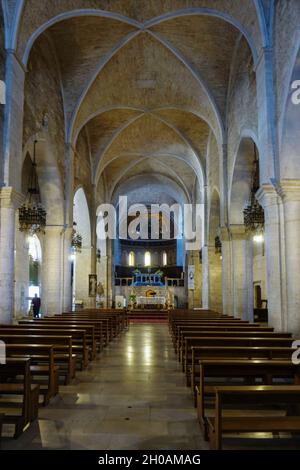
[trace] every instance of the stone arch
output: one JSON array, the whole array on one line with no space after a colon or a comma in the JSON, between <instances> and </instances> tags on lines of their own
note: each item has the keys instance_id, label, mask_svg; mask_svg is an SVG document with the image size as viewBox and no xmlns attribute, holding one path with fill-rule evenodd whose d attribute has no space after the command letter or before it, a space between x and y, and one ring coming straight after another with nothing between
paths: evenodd
<instances>
[{"instance_id":1,"label":"stone arch","mask_svg":"<svg viewBox=\"0 0 300 470\"><path fill-rule=\"evenodd\" d=\"M258 159L259 159L259 154L256 143L250 133L245 133L240 139L237 146L232 173L229 186L229 218L230 224L234 225L243 224L243 210L249 199L250 193L255 151Z\"/></svg>"},{"instance_id":2,"label":"stone arch","mask_svg":"<svg viewBox=\"0 0 300 470\"><path fill-rule=\"evenodd\" d=\"M208 251L209 273L209 293L210 299L209 304L211 309L220 312L222 311L222 259L221 252L216 251L215 246L215 240L219 233L219 229L221 221L220 195L218 190L214 187L212 191L209 203L208 241Z\"/></svg>"},{"instance_id":3,"label":"stone arch","mask_svg":"<svg viewBox=\"0 0 300 470\"><path fill-rule=\"evenodd\" d=\"M91 228L91 224L90 213L87 199L83 188L79 186L74 195L74 204L73 213L74 215L73 219L76 224L74 227L77 232L82 236L82 246L81 251L73 254L74 259L73 272L73 298L77 301L82 301L85 306L89 306L90 301L89 296L89 274L91 273L92 265Z\"/></svg>"},{"instance_id":4,"label":"stone arch","mask_svg":"<svg viewBox=\"0 0 300 470\"><path fill-rule=\"evenodd\" d=\"M293 55L292 56L290 70L290 74L286 83L286 89L284 105L279 127L280 175L281 179L299 179L300 177L299 150L300 132L300 124L299 115L300 105L299 100L300 92L299 94L300 84L299 80L300 74L300 35L299 33Z\"/></svg>"}]
</instances>

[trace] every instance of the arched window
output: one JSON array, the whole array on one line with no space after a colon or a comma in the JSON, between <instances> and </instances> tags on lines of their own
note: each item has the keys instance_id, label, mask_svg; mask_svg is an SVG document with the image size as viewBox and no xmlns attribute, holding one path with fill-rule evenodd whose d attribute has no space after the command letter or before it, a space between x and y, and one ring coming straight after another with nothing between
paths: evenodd
<instances>
[{"instance_id":1,"label":"arched window","mask_svg":"<svg viewBox=\"0 0 300 470\"><path fill-rule=\"evenodd\" d=\"M129 254L128 261L128 263L130 267L134 267L135 265L135 255L133 251L132 250Z\"/></svg>"},{"instance_id":2,"label":"arched window","mask_svg":"<svg viewBox=\"0 0 300 470\"><path fill-rule=\"evenodd\" d=\"M167 266L167 254L164 250L163 255L163 266Z\"/></svg>"},{"instance_id":3,"label":"arched window","mask_svg":"<svg viewBox=\"0 0 300 470\"><path fill-rule=\"evenodd\" d=\"M41 245L37 235L33 234L35 235L28 237L28 253L29 255L34 261L41 262L42 257L41 250Z\"/></svg>"},{"instance_id":4,"label":"arched window","mask_svg":"<svg viewBox=\"0 0 300 470\"><path fill-rule=\"evenodd\" d=\"M151 254L148 250L146 253L145 251L144 259L144 263L145 267L150 267L151 265Z\"/></svg>"}]
</instances>

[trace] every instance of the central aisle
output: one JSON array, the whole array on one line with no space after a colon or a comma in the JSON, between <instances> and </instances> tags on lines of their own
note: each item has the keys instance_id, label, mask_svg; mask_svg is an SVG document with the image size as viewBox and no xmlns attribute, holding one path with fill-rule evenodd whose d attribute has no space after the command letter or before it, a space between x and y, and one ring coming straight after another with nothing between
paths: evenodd
<instances>
[{"instance_id":1,"label":"central aisle","mask_svg":"<svg viewBox=\"0 0 300 470\"><path fill-rule=\"evenodd\" d=\"M189 388L185 387L184 376L176 359L166 324L131 324L129 330L111 344L87 370L77 374L76 383L69 386L61 387L60 395L48 406L39 410L39 422L35 424L17 441L13 443L13 447L37 449L41 448L64 449L140 449L197 450L207 448L207 444L202 439Z\"/></svg>"}]
</instances>

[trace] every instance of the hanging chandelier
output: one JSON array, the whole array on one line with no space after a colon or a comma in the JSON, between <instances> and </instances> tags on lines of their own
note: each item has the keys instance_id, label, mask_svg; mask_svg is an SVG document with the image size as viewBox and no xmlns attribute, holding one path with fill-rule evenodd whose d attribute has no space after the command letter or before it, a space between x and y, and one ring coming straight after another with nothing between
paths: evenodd
<instances>
[{"instance_id":1,"label":"hanging chandelier","mask_svg":"<svg viewBox=\"0 0 300 470\"><path fill-rule=\"evenodd\" d=\"M26 200L24 204L19 208L19 230L22 232L27 232L32 235L38 233L45 233L46 219L46 212L44 208L41 203L40 194L38 183L36 168L36 145L37 141L35 139L34 144L34 149L32 165L29 183Z\"/></svg>"},{"instance_id":2,"label":"hanging chandelier","mask_svg":"<svg viewBox=\"0 0 300 470\"><path fill-rule=\"evenodd\" d=\"M74 251L75 252L80 253L82 249L82 236L78 233L77 232L75 227L77 226L76 222L73 222L73 226L72 237L71 245Z\"/></svg>"},{"instance_id":3,"label":"hanging chandelier","mask_svg":"<svg viewBox=\"0 0 300 470\"><path fill-rule=\"evenodd\" d=\"M261 233L264 231L264 211L262 207L257 200L255 195L259 188L259 161L257 157L256 147L254 143L254 168L252 178L252 183L251 188L250 199L248 203L243 211L244 217L244 223L246 232L250 232Z\"/></svg>"}]
</instances>

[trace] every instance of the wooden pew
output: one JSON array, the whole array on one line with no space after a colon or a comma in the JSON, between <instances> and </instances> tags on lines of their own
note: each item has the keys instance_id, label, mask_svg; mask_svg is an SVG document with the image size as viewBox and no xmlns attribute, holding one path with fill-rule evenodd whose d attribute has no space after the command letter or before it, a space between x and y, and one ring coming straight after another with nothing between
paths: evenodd
<instances>
[{"instance_id":1,"label":"wooden pew","mask_svg":"<svg viewBox=\"0 0 300 470\"><path fill-rule=\"evenodd\" d=\"M112 337L116 337L122 330L126 322L126 312L121 310L107 310L103 311L99 309L86 309L76 313L72 312L64 312L63 315L76 316L79 314L81 317L98 318L98 319L107 318L109 319L112 333ZM128 317L127 320L128 322Z\"/></svg>"},{"instance_id":2,"label":"wooden pew","mask_svg":"<svg viewBox=\"0 0 300 470\"><path fill-rule=\"evenodd\" d=\"M249 332L248 334L244 332L232 332L212 333L208 332L208 333L203 332L198 336L185 336L181 351L182 354L181 359L183 373L190 368L192 357L192 346L214 346L212 345L223 346L278 346L290 347L293 341L292 337L286 337L284 333L272 333L270 337L263 334L259 334L255 332Z\"/></svg>"},{"instance_id":3,"label":"wooden pew","mask_svg":"<svg viewBox=\"0 0 300 470\"><path fill-rule=\"evenodd\" d=\"M221 450L223 446L223 439L224 434L229 433L269 432L274 433L287 432L292 434L300 432L300 417L298 413L300 400L300 386L296 385L280 386L216 386L213 391L215 398L215 408L214 417L207 418L208 436L211 448L217 450ZM265 409L270 409L270 405L273 405L274 414L269 413L264 416L255 417L245 413L245 408L251 406L253 411L253 406L258 405L264 405ZM234 406L235 410L239 409L239 416L229 416L226 409L229 405ZM279 416L278 408L284 412Z\"/></svg>"},{"instance_id":4,"label":"wooden pew","mask_svg":"<svg viewBox=\"0 0 300 470\"><path fill-rule=\"evenodd\" d=\"M247 333L251 332L252 333L258 334L258 336L270 336L274 333L273 328L263 327L259 326L241 325L237 326L227 325L219 325L215 326L199 326L195 327L185 326L179 326L177 330L177 334L175 347L175 351L179 356L180 360L180 352L184 337L187 336L200 336L204 333L215 332L218 336L222 332L231 332L235 334L239 332ZM283 333L284 337L289 337L292 336L288 333Z\"/></svg>"},{"instance_id":5,"label":"wooden pew","mask_svg":"<svg viewBox=\"0 0 300 470\"><path fill-rule=\"evenodd\" d=\"M26 426L37 418L38 412L39 385L31 383L30 362L30 358L6 358L6 364L0 365L0 413L4 415L3 420L4 424L14 424L15 428L14 437L16 438L20 436ZM18 375L23 377L22 383L13 383L13 381Z\"/></svg>"},{"instance_id":6,"label":"wooden pew","mask_svg":"<svg viewBox=\"0 0 300 470\"><path fill-rule=\"evenodd\" d=\"M45 330L54 332L58 334L70 334L72 337L72 345L79 357L80 354L83 361L82 368L87 367L89 360L96 358L96 344L94 330L94 325L76 324L71 323L69 324L58 324L57 322L42 320L21 320L17 326L19 328L27 329L25 328L35 329L39 331Z\"/></svg>"},{"instance_id":7,"label":"wooden pew","mask_svg":"<svg viewBox=\"0 0 300 470\"><path fill-rule=\"evenodd\" d=\"M54 336L71 336L72 340L72 351L76 356L76 361L80 370L82 370L87 367L89 360L90 349L88 348L86 340L86 334L85 330L80 329L76 328L61 328L59 327L55 328L55 325L46 325L42 326L36 325L24 324L19 327L17 326L10 329L7 327L0 327L0 334L4 333L8 333L18 335L23 335L27 334L37 336L35 335Z\"/></svg>"},{"instance_id":8,"label":"wooden pew","mask_svg":"<svg viewBox=\"0 0 300 470\"><path fill-rule=\"evenodd\" d=\"M12 335L0 331L0 339L2 340L7 344L15 344L15 343L28 345L39 344L52 344L54 347L54 358L55 364L59 364L59 376L63 377L65 384L68 384L75 377L76 369L76 356L72 351L72 337L70 336L53 335L45 334L40 335L36 334L27 335L25 331L17 330Z\"/></svg>"},{"instance_id":9,"label":"wooden pew","mask_svg":"<svg viewBox=\"0 0 300 470\"><path fill-rule=\"evenodd\" d=\"M178 327L185 327L192 326L190 327L199 326L243 326L247 325L254 326L260 326L260 324L253 323L249 323L248 321L226 320L191 320L189 321L179 321L173 322L170 329L171 337L173 338L177 336Z\"/></svg>"},{"instance_id":10,"label":"wooden pew","mask_svg":"<svg viewBox=\"0 0 300 470\"><path fill-rule=\"evenodd\" d=\"M110 317L102 317L100 318L93 316L77 314L71 314L63 313L61 314L57 314L51 317L45 316L44 319L48 319L50 318L64 322L82 323L84 322L88 324L91 323L96 326L96 331L100 328L101 340L101 348L107 346L112 336Z\"/></svg>"},{"instance_id":11,"label":"wooden pew","mask_svg":"<svg viewBox=\"0 0 300 470\"><path fill-rule=\"evenodd\" d=\"M198 418L200 425L204 431L205 437L207 437L207 423L205 403L207 397L211 395L215 385L221 385L219 382L221 378L225 383L229 379L244 379L244 385L254 385L254 381L258 379L262 380L262 385L273 385L273 378L287 379L291 379L295 385L300 385L300 365L293 364L291 360L282 360L234 359L209 359L200 361L200 375L199 386L197 386L197 406ZM214 383L213 379L217 379L219 383ZM206 381L210 378L210 382Z\"/></svg>"},{"instance_id":12,"label":"wooden pew","mask_svg":"<svg viewBox=\"0 0 300 470\"><path fill-rule=\"evenodd\" d=\"M109 316L99 318L94 316L86 315L81 315L64 313L62 314L58 314L54 316L55 319L70 321L76 322L80 320L80 321L93 320L97 320L102 322L103 342L103 346L107 346L110 341L114 338L114 330L113 319Z\"/></svg>"},{"instance_id":13,"label":"wooden pew","mask_svg":"<svg viewBox=\"0 0 300 470\"><path fill-rule=\"evenodd\" d=\"M26 324L51 325L62 328L69 328L82 329L86 330L86 340L87 344L91 349L92 355L92 359L96 357L97 351L98 353L102 349L103 343L102 322L96 320L92 321L87 319L85 320L77 319L73 321L72 319L62 319L55 317L50 317L46 316L38 319L27 320L29 319L20 320L18 325Z\"/></svg>"},{"instance_id":14,"label":"wooden pew","mask_svg":"<svg viewBox=\"0 0 300 470\"><path fill-rule=\"evenodd\" d=\"M54 358L54 346L45 344L6 344L6 351L7 357L29 357L31 360L30 370L33 382L39 384L40 388L40 393L43 397L43 404L47 405L52 397L53 397L57 394L59 389L58 380L58 372L59 368L55 365ZM43 378L44 376L46 379L46 383Z\"/></svg>"},{"instance_id":15,"label":"wooden pew","mask_svg":"<svg viewBox=\"0 0 300 470\"><path fill-rule=\"evenodd\" d=\"M192 392L196 401L196 391L195 386L199 384L200 376L199 377L200 369L200 361L206 359L228 359L233 358L240 359L252 359L256 358L261 359L290 359L295 349L290 347L254 346L256 347L224 346L192 346L192 358L191 367L187 369L186 373L187 375L187 386L191 386Z\"/></svg>"}]
</instances>

